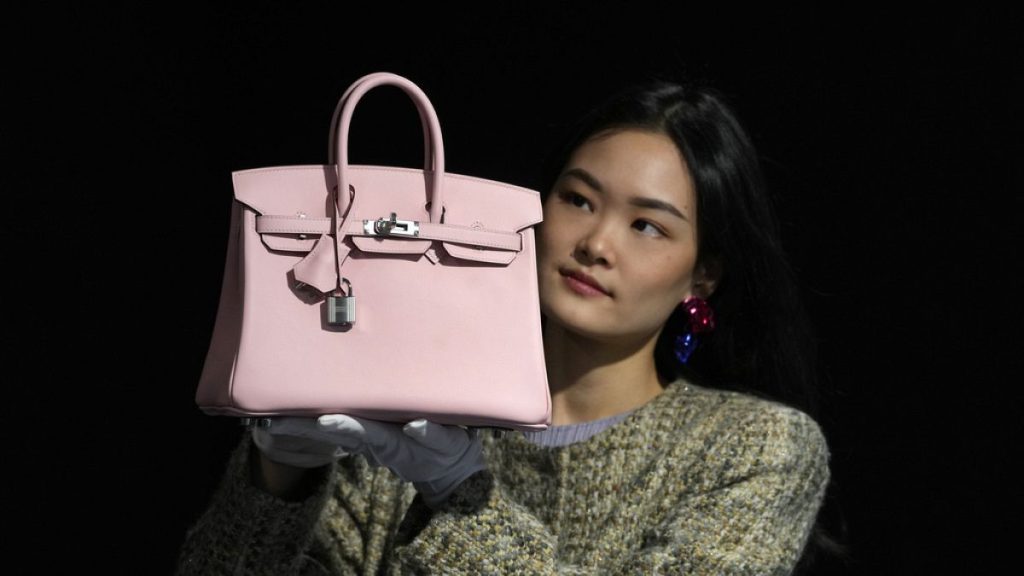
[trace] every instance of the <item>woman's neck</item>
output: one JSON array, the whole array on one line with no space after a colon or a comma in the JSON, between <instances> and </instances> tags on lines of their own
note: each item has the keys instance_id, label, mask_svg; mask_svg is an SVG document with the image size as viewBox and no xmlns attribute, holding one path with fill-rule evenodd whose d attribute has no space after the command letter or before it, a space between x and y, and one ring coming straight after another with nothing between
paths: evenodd
<instances>
[{"instance_id":1,"label":"woman's neck","mask_svg":"<svg viewBox=\"0 0 1024 576\"><path fill-rule=\"evenodd\" d=\"M615 415L641 406L662 392L664 386L657 373L653 353L658 334L647 339L625 343L594 340L567 331L556 323L548 321L545 326L544 341L548 378L552 399L552 425L563 425L590 421Z\"/></svg>"}]
</instances>

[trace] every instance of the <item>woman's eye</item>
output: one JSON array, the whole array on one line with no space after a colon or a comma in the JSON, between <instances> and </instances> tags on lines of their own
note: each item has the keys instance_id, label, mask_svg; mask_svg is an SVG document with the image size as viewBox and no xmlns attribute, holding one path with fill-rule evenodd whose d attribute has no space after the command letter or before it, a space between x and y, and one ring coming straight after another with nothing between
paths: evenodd
<instances>
[{"instance_id":1,"label":"woman's eye","mask_svg":"<svg viewBox=\"0 0 1024 576\"><path fill-rule=\"evenodd\" d=\"M561 195L563 200L563 201L576 207L590 209L590 202L583 196L574 192L565 192Z\"/></svg>"},{"instance_id":2,"label":"woman's eye","mask_svg":"<svg viewBox=\"0 0 1024 576\"><path fill-rule=\"evenodd\" d=\"M664 234L661 229L650 222L643 220L637 220L633 225L633 227L645 235L658 236L663 236Z\"/></svg>"}]
</instances>

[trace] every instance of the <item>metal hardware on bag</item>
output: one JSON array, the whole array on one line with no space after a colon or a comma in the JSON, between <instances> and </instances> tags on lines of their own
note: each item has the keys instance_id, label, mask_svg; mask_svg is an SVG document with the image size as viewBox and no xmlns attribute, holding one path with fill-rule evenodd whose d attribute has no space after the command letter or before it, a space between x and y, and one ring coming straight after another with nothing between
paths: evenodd
<instances>
[{"instance_id":1,"label":"metal hardware on bag","mask_svg":"<svg viewBox=\"0 0 1024 576\"><path fill-rule=\"evenodd\" d=\"M327 297L328 309L328 314L327 321L329 325L336 326L350 326L356 322L356 303L353 290L351 284L348 280L343 278L342 281L347 287L347 294L343 293L339 287L332 294Z\"/></svg>"},{"instance_id":2,"label":"metal hardware on bag","mask_svg":"<svg viewBox=\"0 0 1024 576\"><path fill-rule=\"evenodd\" d=\"M391 213L390 219L364 220L364 233L377 236L398 236L417 237L419 233L419 222L406 220L396 220L396 213Z\"/></svg>"}]
</instances>

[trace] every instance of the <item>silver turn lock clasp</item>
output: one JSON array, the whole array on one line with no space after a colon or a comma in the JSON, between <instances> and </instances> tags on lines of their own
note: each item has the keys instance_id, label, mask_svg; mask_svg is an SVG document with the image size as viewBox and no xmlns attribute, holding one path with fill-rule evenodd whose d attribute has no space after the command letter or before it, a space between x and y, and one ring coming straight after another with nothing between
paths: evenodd
<instances>
[{"instance_id":1,"label":"silver turn lock clasp","mask_svg":"<svg viewBox=\"0 0 1024 576\"><path fill-rule=\"evenodd\" d=\"M353 325L356 320L356 302L351 284L347 279L343 278L342 281L346 286L346 293L342 292L340 287L327 297L327 324L333 326L341 326L345 327Z\"/></svg>"},{"instance_id":2,"label":"silver turn lock clasp","mask_svg":"<svg viewBox=\"0 0 1024 576\"><path fill-rule=\"evenodd\" d=\"M364 220L364 233L368 235L381 236L398 236L417 237L419 233L419 222L406 220L398 220L396 213L391 213L389 219L382 218L375 220Z\"/></svg>"}]
</instances>

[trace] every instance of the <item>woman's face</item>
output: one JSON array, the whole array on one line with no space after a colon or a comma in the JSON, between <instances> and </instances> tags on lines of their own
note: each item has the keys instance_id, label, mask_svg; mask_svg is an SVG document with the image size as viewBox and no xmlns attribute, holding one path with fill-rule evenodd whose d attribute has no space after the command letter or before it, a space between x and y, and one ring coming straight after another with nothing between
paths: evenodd
<instances>
[{"instance_id":1,"label":"woman's face","mask_svg":"<svg viewBox=\"0 0 1024 576\"><path fill-rule=\"evenodd\" d=\"M696 202L694 186L684 160L674 143L664 134L634 130L601 133L585 142L573 153L544 204L544 221L540 227L538 264L541 305L545 316L575 333L599 340L629 339L644 342L657 335L676 305L695 292L695 266L697 255ZM699 283L695 293L706 298Z\"/></svg>"}]
</instances>

